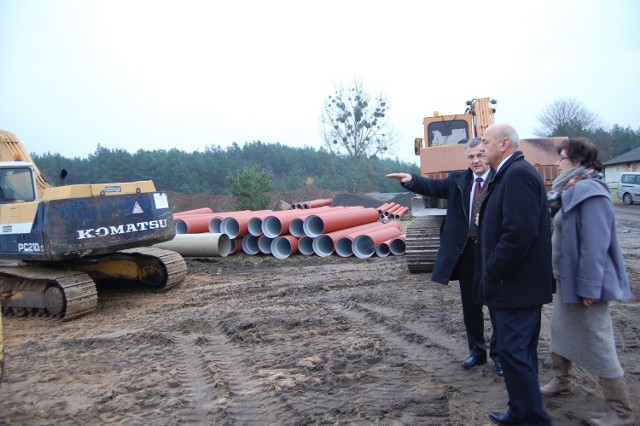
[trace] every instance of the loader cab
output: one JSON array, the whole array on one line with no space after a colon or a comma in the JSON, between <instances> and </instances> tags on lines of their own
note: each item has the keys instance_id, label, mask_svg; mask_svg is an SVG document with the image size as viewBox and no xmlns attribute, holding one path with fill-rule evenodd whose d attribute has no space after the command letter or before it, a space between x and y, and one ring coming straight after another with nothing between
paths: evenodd
<instances>
[{"instance_id":1,"label":"loader cab","mask_svg":"<svg viewBox=\"0 0 640 426\"><path fill-rule=\"evenodd\" d=\"M415 154L420 155L421 148L449 145L454 145L465 142L473 137L473 117L469 114L450 115L442 116L436 114L432 117L425 117L423 121L425 139L419 138L415 139Z\"/></svg>"},{"instance_id":2,"label":"loader cab","mask_svg":"<svg viewBox=\"0 0 640 426\"><path fill-rule=\"evenodd\" d=\"M473 125L472 116L468 114L460 115L438 116L425 118L423 122L424 126L424 133L427 140L428 146L454 145L467 140L473 137L472 131Z\"/></svg>"},{"instance_id":3,"label":"loader cab","mask_svg":"<svg viewBox=\"0 0 640 426\"><path fill-rule=\"evenodd\" d=\"M441 114L435 110L433 116L423 118L424 134L424 139L420 138L416 138L414 142L415 155L420 155L422 149L427 148L461 144L474 137L481 137L486 129L492 124L495 111L496 100L491 98L479 98L466 101L466 111L462 114L439 115Z\"/></svg>"},{"instance_id":4,"label":"loader cab","mask_svg":"<svg viewBox=\"0 0 640 426\"><path fill-rule=\"evenodd\" d=\"M18 202L31 202L36 200L36 185L33 167L30 163L19 161L11 161L9 162L0 162L0 204L4 204Z\"/></svg>"}]
</instances>

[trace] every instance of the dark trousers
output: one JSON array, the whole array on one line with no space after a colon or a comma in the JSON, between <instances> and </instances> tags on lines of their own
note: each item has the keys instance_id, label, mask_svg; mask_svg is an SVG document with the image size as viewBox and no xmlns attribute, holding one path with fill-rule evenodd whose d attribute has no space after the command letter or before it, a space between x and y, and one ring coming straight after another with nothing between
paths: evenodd
<instances>
[{"instance_id":1,"label":"dark trousers","mask_svg":"<svg viewBox=\"0 0 640 426\"><path fill-rule=\"evenodd\" d=\"M551 425L551 419L544 409L538 381L538 358L537 351L541 322L541 307L533 308L509 309L494 309L495 318L497 327L497 340L500 359L504 373L504 378L509 398L509 412L523 425Z\"/></svg>"},{"instance_id":2,"label":"dark trousers","mask_svg":"<svg viewBox=\"0 0 640 426\"><path fill-rule=\"evenodd\" d=\"M483 305L475 302L478 290L474 290L474 274L477 246L476 242L468 241L458 261L458 273L462 306L463 319L467 336L470 355L481 356L486 356L487 347L484 337L484 320ZM493 310L489 309L492 326L492 334L489 347L489 355L495 361L499 361L496 346L496 329Z\"/></svg>"}]
</instances>

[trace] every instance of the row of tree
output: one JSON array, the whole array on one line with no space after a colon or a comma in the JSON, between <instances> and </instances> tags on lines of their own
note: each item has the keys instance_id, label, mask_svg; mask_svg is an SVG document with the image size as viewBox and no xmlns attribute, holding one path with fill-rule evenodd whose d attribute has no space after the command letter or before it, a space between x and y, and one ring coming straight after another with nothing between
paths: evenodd
<instances>
[{"instance_id":1,"label":"row of tree","mask_svg":"<svg viewBox=\"0 0 640 426\"><path fill-rule=\"evenodd\" d=\"M246 170L251 169L250 176L258 176L263 180L270 178L274 189L287 191L305 187L314 187L347 192L396 192L401 189L396 182L385 178L385 174L400 171L419 173L418 166L395 160L372 157L354 164L351 157L309 147L299 148L256 141L240 146L235 143L225 149L218 146L208 147L202 152L185 152L177 149L165 150L140 150L132 154L122 149L110 149L100 146L86 158L67 158L56 153L32 154L35 162L46 179L54 184L61 184L60 172L63 168L68 172L64 184L114 182L122 182L152 179L158 189L195 194L205 192L224 194L232 193L232 185L240 179L239 189L248 184L242 174Z\"/></svg>"},{"instance_id":2,"label":"row of tree","mask_svg":"<svg viewBox=\"0 0 640 426\"><path fill-rule=\"evenodd\" d=\"M100 146L86 158L67 158L56 153L32 154L34 160L47 180L55 184L63 183L59 177L61 169L67 170L66 184L134 181L152 179L158 189L195 194L205 192L221 194L236 193L251 184L247 179L256 178L263 182L255 185L286 191L307 187L314 187L347 192L397 192L400 188L396 182L384 178L385 173L401 171L419 173L419 167L398 160L380 158L375 155L356 159L352 155L330 152L322 147L319 151L311 147L297 148L257 141L240 146L235 143L225 149L218 146L207 147L203 152L185 152L177 149L165 150L140 150L133 154L123 149L109 149ZM585 136L593 140L600 150L602 159L606 160L640 146L640 131L615 125L609 130L596 126L579 127L559 127L537 132L541 136Z\"/></svg>"}]
</instances>

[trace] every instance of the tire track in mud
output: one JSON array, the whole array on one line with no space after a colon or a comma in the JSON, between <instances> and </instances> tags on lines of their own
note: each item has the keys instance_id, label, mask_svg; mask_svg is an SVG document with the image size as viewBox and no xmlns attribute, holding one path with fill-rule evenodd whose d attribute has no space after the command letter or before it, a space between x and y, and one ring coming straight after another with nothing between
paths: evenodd
<instances>
[{"instance_id":1,"label":"tire track in mud","mask_svg":"<svg viewBox=\"0 0 640 426\"><path fill-rule=\"evenodd\" d=\"M228 309L225 318L207 338L213 351L211 359L220 373L228 398L226 413L230 422L249 422L259 419L262 423L295 424L314 422L365 421L369 419L386 419L393 413L402 412L402 423L440 423L447 410L442 389L435 391L436 385L425 386L426 380L416 381L409 372L419 373L416 368L400 359L387 360L385 355L377 353L376 338L371 338L366 327L353 323L341 313L326 308L327 304L341 303L354 295L363 300L374 298L385 285L373 280L342 280L335 284L331 282L336 274L341 274L352 268L344 266L313 275L310 281L300 283L296 275L280 277L259 288L259 298L254 298L254 284L223 290L224 306L243 304L243 318ZM408 371L400 377L387 371ZM392 416L389 420L399 421Z\"/></svg>"},{"instance_id":2,"label":"tire track in mud","mask_svg":"<svg viewBox=\"0 0 640 426\"><path fill-rule=\"evenodd\" d=\"M219 402L224 413L224 424L279 424L287 411L268 391L262 382L254 377L251 366L255 360L248 359L247 351L228 339L224 324L217 324L207 336L210 359L214 365L212 368L219 372L218 385L222 387L221 395Z\"/></svg>"},{"instance_id":3,"label":"tire track in mud","mask_svg":"<svg viewBox=\"0 0 640 426\"><path fill-rule=\"evenodd\" d=\"M271 394L309 380L315 380L292 374L285 368L270 368L282 354L287 354L288 349L282 347L282 341L275 342L266 349L231 340L236 331L252 327L251 321L233 317L229 307L242 305L244 313L250 318L254 314L259 321L269 327L278 327L282 319L281 312L270 313L264 310L265 302L273 301L275 311L283 309L288 312L300 303L299 298L315 306L314 298L329 291L340 293L342 289L352 291L354 285L366 288L372 284L357 282L335 286L320 279L301 284L293 270L291 275L281 274L275 279L266 276L261 279L244 277L234 282L216 286L206 285L175 309L203 308L203 303L198 300L203 291L220 302L221 310L217 313L230 317L213 327L212 331L205 333L199 330L206 342L209 364L208 368L215 371L218 390L217 420L224 419L224 423L282 423L283 416L297 419L309 417L295 410L295 403L287 404L288 397L277 397ZM259 362L263 368L252 372L250 366ZM304 316L304 312L294 312L284 316ZM352 269L341 264L337 272ZM323 271L322 276L329 276L328 282L333 274Z\"/></svg>"},{"instance_id":4,"label":"tire track in mud","mask_svg":"<svg viewBox=\"0 0 640 426\"><path fill-rule=\"evenodd\" d=\"M212 408L212 404L216 391L212 390L212 386L209 375L202 368L200 349L196 347L198 340L194 341L188 337L178 337L174 335L170 337L176 343L173 354L180 363L176 368L180 376L179 386L183 389L188 399L188 404L187 413L183 414L182 421L186 420L195 424L210 424L211 420L210 416ZM177 382L171 386L178 386Z\"/></svg>"},{"instance_id":5,"label":"tire track in mud","mask_svg":"<svg viewBox=\"0 0 640 426\"><path fill-rule=\"evenodd\" d=\"M289 315L293 318L311 318L313 311L325 309L331 318L326 325L320 321L292 325L297 331L287 334L292 337L272 344L270 351L285 354L295 354L287 365L268 359L267 354L261 354L262 358L271 368L257 373L271 383L270 387L282 392L282 399L295 411L320 421L357 420L361 410L385 419L385 412L397 411L398 405L403 407L403 423L440 423L444 416L449 416L449 404L443 385L426 377L434 372L433 365L442 364L441 358L446 355L461 370L449 348L458 349L459 340L439 331L437 340L426 338L418 323L407 323L400 332L397 327L391 331L375 330L386 337L393 336L392 352L398 351L388 357L357 353L368 351L364 350L350 348L342 355L340 341L368 342L374 339L363 315L350 313L344 306L345 300L354 299L370 310L387 311L379 315L386 318L408 316L404 309L411 308L411 304L386 308L385 303L399 303L393 297L387 301L389 283L372 280L345 282L344 277L339 284L331 284L331 276L350 268L337 268L330 272L325 271L312 283L300 284L295 280L282 279L270 283L268 290L262 289L260 301L243 299L245 312L252 316L253 309L260 309L265 300L275 299L279 305L290 309ZM425 376L419 383L413 383L405 377L389 377L375 370L399 367L418 371ZM234 325L257 328L272 327L277 320L277 306L257 313L258 324ZM427 312L440 312L433 321L434 330L451 320L441 310L444 298L429 302ZM352 380L354 376L375 377L376 386L368 386L363 392L360 383ZM425 345L429 351L439 347L439 351L429 359L440 361L432 363L427 360L415 363L425 352ZM353 381L348 392L358 396L357 401L343 393L344 382ZM329 383L338 376L343 385L332 389ZM361 356L371 368L354 366ZM313 398L296 398L296 391L314 395ZM333 349L334 356L328 358L327 346ZM278 330L272 335L287 335L286 331ZM327 413L318 412L318 405L326 408ZM302 332L304 343L295 343ZM228 371L228 366L221 365L221 370ZM446 393L453 394L458 392L457 388ZM461 378L460 382L466 383L469 378ZM397 398L403 393L411 396ZM410 358L415 362L406 362L405 358ZM300 308L292 313L294 306ZM388 410L383 407L391 403ZM454 400L461 399L453 395ZM357 372L349 371L360 368Z\"/></svg>"},{"instance_id":6,"label":"tire track in mud","mask_svg":"<svg viewBox=\"0 0 640 426\"><path fill-rule=\"evenodd\" d=\"M425 386L425 381L416 379L417 374L425 374L392 352L385 353L376 336L372 336L370 330L352 322L338 310L328 309L324 303L297 304L288 311L289 317L283 318L279 306L262 312L261 320L250 325L258 333L280 337L263 345L246 347L245 354L249 353L260 359L254 363L257 377L267 385L267 389L287 408L286 420L279 420L284 424L382 421L387 420L409 424L441 423L443 414L446 410L446 402L434 386ZM251 339L249 324L240 324L230 321L229 328L245 329L248 333L236 337L245 340ZM392 414L402 411L402 417Z\"/></svg>"},{"instance_id":7,"label":"tire track in mud","mask_svg":"<svg viewBox=\"0 0 640 426\"><path fill-rule=\"evenodd\" d=\"M429 361L450 356L449 352L443 347L420 334L402 327L394 321L390 323L389 319L394 317L391 313L399 314L396 310L390 308L352 302L348 302L346 308L342 310L343 314L349 318L350 322L369 329L369 333L376 334L383 343L399 353L402 359L424 372L423 386L430 390L441 403L438 411L433 414L430 419L421 419L422 421L437 422L438 418L451 416L450 397L451 390L446 388L435 374L434 363ZM399 388L391 391L402 391L405 386L404 382ZM373 329L371 328L372 320L378 326Z\"/></svg>"},{"instance_id":8,"label":"tire track in mud","mask_svg":"<svg viewBox=\"0 0 640 426\"><path fill-rule=\"evenodd\" d=\"M403 423L441 423L443 417L449 416L449 403L442 384L425 377L434 371L429 362L407 362L406 358L415 359L422 355L428 340L416 330L405 328L402 336L394 340L387 354L376 354L376 339L363 316L351 314L345 307L345 300L355 300L374 303L397 303L396 298L380 295L388 292L388 284L375 280L332 281L332 277L349 269L342 267L316 275L314 281L301 284L296 281L281 277L270 283L268 289L261 288L259 300L246 300L246 286L240 294L227 294L225 305L237 297L244 305L244 314L256 321L230 317L225 324L226 333L237 333L248 342L253 335L249 335L254 328L264 335L287 337L267 344L269 349L242 342L242 353L233 356L246 359L253 356L260 359L262 367L252 373L256 386L264 382L262 392L266 388L280 395L280 411L290 409L298 414L289 418L305 419L309 415L314 419L322 418L324 422L357 421L362 411L381 420L401 408ZM230 401L248 407L249 417L264 416L258 411L263 402L235 401L233 395ZM389 376L384 370L407 370L421 375L420 381L406 377ZM406 317L405 306L388 308L388 316ZM236 369L217 354L216 363L222 372ZM448 339L442 333L440 347L458 346L456 338ZM291 318L305 318L303 323L283 320L278 309L284 309L285 315ZM427 310L438 313L443 299L431 303ZM446 355L459 367L453 356L444 348L436 358ZM277 304L264 309L264 300L277 299ZM434 328L442 325L442 317L449 318L440 314L435 320ZM314 318L314 311L324 311L322 319ZM229 389L237 388L239 380L228 384ZM225 342L217 341L214 346L222 346ZM245 377L242 382L251 382L251 377ZM383 330L382 335L389 335L389 330ZM374 380L374 386L364 382ZM407 344L413 348L407 352ZM307 397L299 397L301 391Z\"/></svg>"},{"instance_id":9,"label":"tire track in mud","mask_svg":"<svg viewBox=\"0 0 640 426\"><path fill-rule=\"evenodd\" d=\"M399 367L409 373L405 376L383 377L377 386L367 388L364 398L370 401L370 405L378 405L389 401L395 395L406 395L395 400L391 405L397 407L402 406L402 424L441 424L444 418L451 416L450 403L447 390L442 382L433 376L433 367L427 362L422 361L424 350L423 342L412 332L403 333L396 327L384 322L390 316L403 317L403 312L395 307L350 301L343 304L335 304L328 307L343 316L352 329L359 334L364 334L369 339L379 342L383 357L378 361L383 369ZM372 327L371 319L373 319L378 327Z\"/></svg>"},{"instance_id":10,"label":"tire track in mud","mask_svg":"<svg viewBox=\"0 0 640 426\"><path fill-rule=\"evenodd\" d=\"M411 363L426 373L430 380L429 386L443 390L443 399L447 401L447 412L440 414L455 419L455 424L477 424L485 419L488 412L507 405L506 391L503 398L489 400L481 394L483 386L504 386L502 380L494 376L490 377L483 371L467 371L461 368L458 360L454 354L459 351L460 341L442 332L443 328L437 317L420 323L403 324L396 319L401 317L395 310L369 304L349 303L346 315L355 323L371 326L372 322L379 326L375 330L382 340L399 351L406 353ZM479 417L461 419L457 413L464 412L460 408L471 404L480 405L487 407L478 411ZM443 366L443 358L451 361L449 368ZM430 303L433 309L438 305L437 300ZM474 387L471 382L482 382Z\"/></svg>"}]
</instances>

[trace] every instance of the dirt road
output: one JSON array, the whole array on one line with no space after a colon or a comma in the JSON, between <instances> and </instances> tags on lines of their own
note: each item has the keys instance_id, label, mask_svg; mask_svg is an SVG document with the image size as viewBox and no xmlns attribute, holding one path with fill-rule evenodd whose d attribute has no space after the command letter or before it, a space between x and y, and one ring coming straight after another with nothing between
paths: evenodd
<instances>
[{"instance_id":1,"label":"dirt road","mask_svg":"<svg viewBox=\"0 0 640 426\"><path fill-rule=\"evenodd\" d=\"M296 256L286 259L239 256L188 261L189 276L181 286L162 295L101 289L97 313L67 323L43 318L5 318L6 374L0 389L0 424L25 425L125 424L130 425L217 424L225 425L278 424L485 425L489 411L505 409L507 400L503 380L492 374L492 363L466 371L459 366L467 354L457 283L444 286L430 282L428 274L409 275L403 257L373 258L369 260ZM633 214L618 227L633 288L634 300L613 306L619 354L629 381L636 408L640 406L640 255L637 250L640 233ZM572 396L548 399L545 405L557 425L581 425L584 419L604 411L604 403L595 378L579 369L573 371L578 384ZM548 318L551 306L545 306L540 351L540 380L549 379Z\"/></svg>"}]
</instances>

